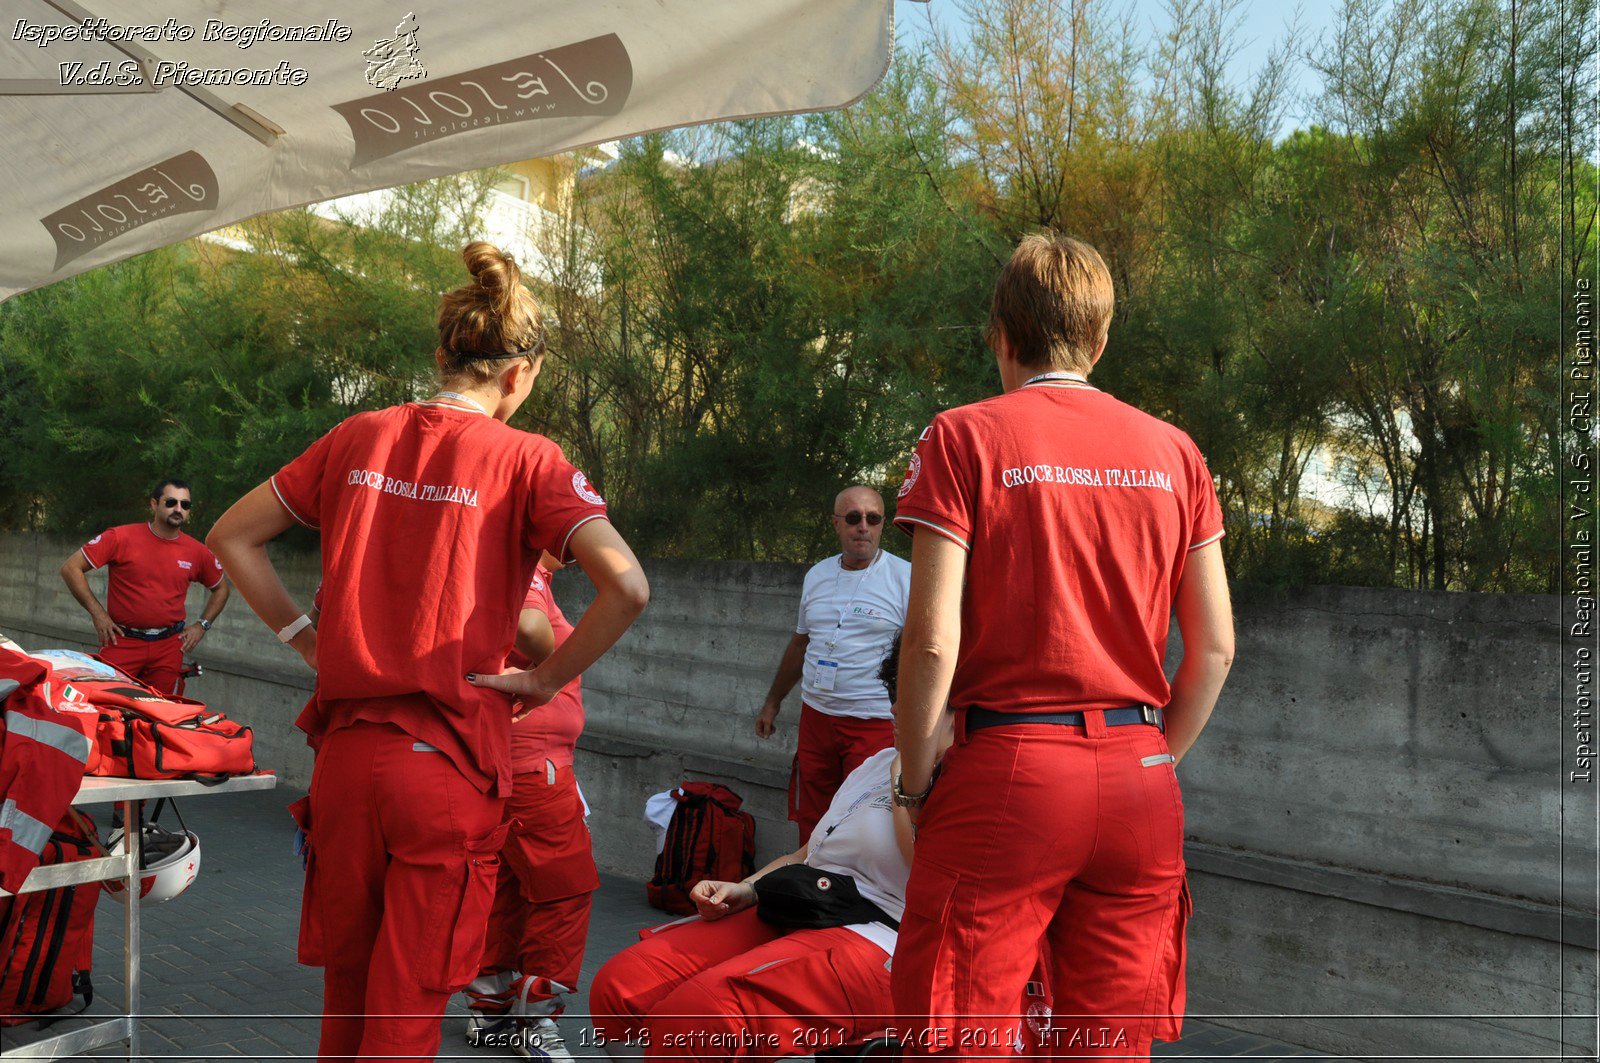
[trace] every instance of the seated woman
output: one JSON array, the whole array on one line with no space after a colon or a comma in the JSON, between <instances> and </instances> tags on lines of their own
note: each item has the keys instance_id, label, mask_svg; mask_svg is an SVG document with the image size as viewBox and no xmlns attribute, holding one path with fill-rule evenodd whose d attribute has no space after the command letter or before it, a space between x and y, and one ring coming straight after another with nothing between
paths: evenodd
<instances>
[{"instance_id":1,"label":"seated woman","mask_svg":"<svg viewBox=\"0 0 1600 1063\"><path fill-rule=\"evenodd\" d=\"M891 799L891 781L899 764L893 747L868 759L846 778L806 846L775 860L742 882L701 881L691 893L700 915L645 932L642 941L613 957L595 977L589 1000L597 1039L616 1055L717 1060L794 1056L871 1039L892 1023L888 963L894 949L912 851L912 826L908 814ZM758 918L755 882L785 866L802 863L827 874L817 876L835 888L830 876L850 875L863 898L880 908L883 919L817 929L785 929ZM893 698L898 641L885 663L884 677Z\"/></svg>"}]
</instances>

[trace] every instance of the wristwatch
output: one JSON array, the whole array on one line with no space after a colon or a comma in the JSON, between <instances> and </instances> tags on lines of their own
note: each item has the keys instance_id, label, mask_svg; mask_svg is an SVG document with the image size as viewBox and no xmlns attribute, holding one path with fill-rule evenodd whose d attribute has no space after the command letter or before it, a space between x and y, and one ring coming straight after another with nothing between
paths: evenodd
<instances>
[{"instance_id":1,"label":"wristwatch","mask_svg":"<svg viewBox=\"0 0 1600 1063\"><path fill-rule=\"evenodd\" d=\"M204 631L209 631L212 626L212 621L203 618L197 621L197 625Z\"/></svg>"},{"instance_id":2,"label":"wristwatch","mask_svg":"<svg viewBox=\"0 0 1600 1063\"><path fill-rule=\"evenodd\" d=\"M920 807L925 801L929 795L937 778L938 773L937 766L930 778L929 784L920 794L908 795L902 790L902 772L896 772L891 787L892 798L895 804L902 807L911 808Z\"/></svg>"}]
</instances>

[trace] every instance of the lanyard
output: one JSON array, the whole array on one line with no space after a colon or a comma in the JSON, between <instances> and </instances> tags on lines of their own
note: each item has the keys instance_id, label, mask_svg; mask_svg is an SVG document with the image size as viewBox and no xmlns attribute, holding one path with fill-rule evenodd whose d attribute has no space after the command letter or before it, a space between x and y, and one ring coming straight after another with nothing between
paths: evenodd
<instances>
[{"instance_id":1,"label":"lanyard","mask_svg":"<svg viewBox=\"0 0 1600 1063\"><path fill-rule=\"evenodd\" d=\"M424 404L443 405L453 405L449 403L439 403L432 400L442 399L456 400L471 407L472 411L487 415L487 411L473 399L462 393L451 391L440 391Z\"/></svg>"},{"instance_id":2,"label":"lanyard","mask_svg":"<svg viewBox=\"0 0 1600 1063\"><path fill-rule=\"evenodd\" d=\"M852 594L851 599L841 608L839 618L833 635L826 644L830 653L834 651L844 620L854 605L862 588L877 565L882 555L881 548L864 571ZM836 574L835 589L835 598L837 598L844 571L842 555L839 570Z\"/></svg>"},{"instance_id":3,"label":"lanyard","mask_svg":"<svg viewBox=\"0 0 1600 1063\"><path fill-rule=\"evenodd\" d=\"M1054 381L1060 381L1067 382L1067 386L1090 387L1086 377L1080 374L1066 371L1057 371L1036 375L1025 382L1022 387L1038 384L1047 384Z\"/></svg>"}]
</instances>

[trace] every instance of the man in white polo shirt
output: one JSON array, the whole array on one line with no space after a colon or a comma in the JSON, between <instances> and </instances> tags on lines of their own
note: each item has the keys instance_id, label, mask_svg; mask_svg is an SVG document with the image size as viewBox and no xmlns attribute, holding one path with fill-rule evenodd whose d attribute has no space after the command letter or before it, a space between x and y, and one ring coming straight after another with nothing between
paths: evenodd
<instances>
[{"instance_id":1,"label":"man in white polo shirt","mask_svg":"<svg viewBox=\"0 0 1600 1063\"><path fill-rule=\"evenodd\" d=\"M797 750L789 790L789 816L799 826L800 843L805 845L843 779L866 759L894 743L891 700L878 674L881 662L904 623L910 585L910 563L880 550L885 509L881 495L871 487L851 486L836 496L831 517L842 551L811 567L804 580L797 626L754 726L759 738L772 736L781 702L798 680L802 686L802 707Z\"/></svg>"}]
</instances>

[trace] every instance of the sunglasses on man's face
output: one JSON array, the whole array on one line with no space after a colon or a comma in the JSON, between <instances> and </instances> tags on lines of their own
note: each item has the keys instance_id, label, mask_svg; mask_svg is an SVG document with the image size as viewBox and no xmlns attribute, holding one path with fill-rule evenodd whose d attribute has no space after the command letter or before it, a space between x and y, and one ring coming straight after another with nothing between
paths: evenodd
<instances>
[{"instance_id":1,"label":"sunglasses on man's face","mask_svg":"<svg viewBox=\"0 0 1600 1063\"><path fill-rule=\"evenodd\" d=\"M185 511L191 510L192 506L192 501L168 497L162 500L165 507L169 509L180 507Z\"/></svg>"},{"instance_id":2,"label":"sunglasses on man's face","mask_svg":"<svg viewBox=\"0 0 1600 1063\"><path fill-rule=\"evenodd\" d=\"M851 526L859 525L864 518L869 526L875 527L883 522L883 514L874 512L851 511L845 514L834 514L838 519L842 519Z\"/></svg>"}]
</instances>

